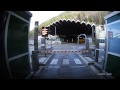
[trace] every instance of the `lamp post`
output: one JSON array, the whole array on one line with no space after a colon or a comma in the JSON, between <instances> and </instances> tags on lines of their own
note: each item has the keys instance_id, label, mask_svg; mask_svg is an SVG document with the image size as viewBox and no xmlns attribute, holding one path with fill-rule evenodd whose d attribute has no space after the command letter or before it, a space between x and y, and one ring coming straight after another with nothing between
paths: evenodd
<instances>
[{"instance_id":1,"label":"lamp post","mask_svg":"<svg viewBox=\"0 0 120 90\"><path fill-rule=\"evenodd\" d=\"M56 25L55 27L55 41L56 41L57 37L56 39ZM55 43L56 43L56 42L55 42Z\"/></svg>"},{"instance_id":2,"label":"lamp post","mask_svg":"<svg viewBox=\"0 0 120 90\"><path fill-rule=\"evenodd\" d=\"M55 27L55 37L56 35L56 25Z\"/></svg>"}]
</instances>

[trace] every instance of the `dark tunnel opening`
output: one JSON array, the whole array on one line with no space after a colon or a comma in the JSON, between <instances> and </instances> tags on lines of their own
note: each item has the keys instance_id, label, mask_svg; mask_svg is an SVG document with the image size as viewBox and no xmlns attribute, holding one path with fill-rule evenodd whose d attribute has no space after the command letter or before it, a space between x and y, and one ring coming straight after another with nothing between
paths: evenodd
<instances>
[{"instance_id":1,"label":"dark tunnel opening","mask_svg":"<svg viewBox=\"0 0 120 90\"><path fill-rule=\"evenodd\" d=\"M69 20L59 20L55 22L48 26L49 30L49 34L52 35L58 35L60 39L61 39L65 42L70 43L77 43L77 39L78 35L83 34L84 34L88 37L92 37L92 27L96 27L95 26L90 24L89 22L85 23L84 21L80 22L79 20L71 20L67 19Z\"/></svg>"}]
</instances>

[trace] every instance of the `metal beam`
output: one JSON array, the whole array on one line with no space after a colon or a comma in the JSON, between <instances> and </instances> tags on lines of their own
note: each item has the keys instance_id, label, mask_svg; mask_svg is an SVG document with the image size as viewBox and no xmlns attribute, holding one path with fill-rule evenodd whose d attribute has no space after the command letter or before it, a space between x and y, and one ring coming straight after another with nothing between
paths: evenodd
<instances>
[{"instance_id":1,"label":"metal beam","mask_svg":"<svg viewBox=\"0 0 120 90\"><path fill-rule=\"evenodd\" d=\"M5 43L4 41L5 47L5 55L7 67L10 78L13 78L10 68L8 59L8 55L7 42L8 30L9 23L11 15L12 14L8 12L8 15L5 28L5 41L4 39Z\"/></svg>"}]
</instances>

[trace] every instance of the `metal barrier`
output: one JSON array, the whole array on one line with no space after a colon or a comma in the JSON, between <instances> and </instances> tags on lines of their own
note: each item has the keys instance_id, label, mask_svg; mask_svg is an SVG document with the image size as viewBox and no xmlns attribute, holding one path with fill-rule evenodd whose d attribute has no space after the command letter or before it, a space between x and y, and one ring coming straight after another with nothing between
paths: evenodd
<instances>
[{"instance_id":1,"label":"metal barrier","mask_svg":"<svg viewBox=\"0 0 120 90\"><path fill-rule=\"evenodd\" d=\"M53 51L49 50L39 50L38 53L62 53L67 52L65 53L72 52L83 52L81 53L89 52L89 50L51 50Z\"/></svg>"},{"instance_id":2,"label":"metal barrier","mask_svg":"<svg viewBox=\"0 0 120 90\"><path fill-rule=\"evenodd\" d=\"M97 63L98 61L99 55L99 51L106 51L104 49L100 49L96 48L95 51L95 59Z\"/></svg>"}]
</instances>

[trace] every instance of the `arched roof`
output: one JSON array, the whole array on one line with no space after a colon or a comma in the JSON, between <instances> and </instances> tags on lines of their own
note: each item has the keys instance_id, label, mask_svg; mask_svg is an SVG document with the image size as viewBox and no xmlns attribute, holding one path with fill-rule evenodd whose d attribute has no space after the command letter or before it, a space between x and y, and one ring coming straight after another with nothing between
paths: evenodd
<instances>
[{"instance_id":1,"label":"arched roof","mask_svg":"<svg viewBox=\"0 0 120 90\"><path fill-rule=\"evenodd\" d=\"M92 24L92 25L88 22L86 23L83 21L76 20L72 19L74 20L67 19L69 20L61 19L57 21L52 23L53 24L48 25L49 31L49 32L51 35L55 35L55 27L56 29L56 35L76 35L83 34L90 35L91 37L92 33L92 26L95 26L95 24Z\"/></svg>"}]
</instances>

